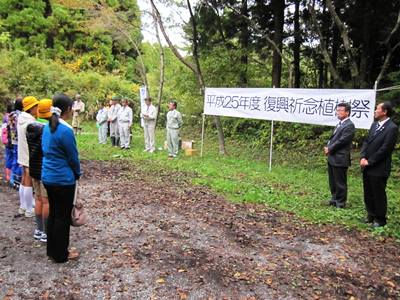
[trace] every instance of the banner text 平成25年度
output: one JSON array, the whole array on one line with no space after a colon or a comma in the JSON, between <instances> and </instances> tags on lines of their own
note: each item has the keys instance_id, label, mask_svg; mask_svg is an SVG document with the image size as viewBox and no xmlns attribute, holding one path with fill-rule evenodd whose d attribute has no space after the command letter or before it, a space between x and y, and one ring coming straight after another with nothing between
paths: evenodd
<instances>
[{"instance_id":1,"label":"banner text \u5e73\u621025\u5e74\u5ea6","mask_svg":"<svg viewBox=\"0 0 400 300\"><path fill-rule=\"evenodd\" d=\"M369 129L374 118L374 114L376 91L371 89L297 89L275 88L206 88L204 103L204 114L212 115L271 120L322 125L335 126L338 121L336 117L336 107L338 103L347 102L351 104L351 111L350 118L355 123L356 128Z\"/></svg>"}]
</instances>

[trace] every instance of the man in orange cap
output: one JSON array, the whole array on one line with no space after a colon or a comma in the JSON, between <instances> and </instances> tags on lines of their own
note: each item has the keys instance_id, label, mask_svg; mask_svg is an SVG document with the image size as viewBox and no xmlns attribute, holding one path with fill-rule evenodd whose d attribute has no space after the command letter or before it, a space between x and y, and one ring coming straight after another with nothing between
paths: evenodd
<instances>
[{"instance_id":1,"label":"man in orange cap","mask_svg":"<svg viewBox=\"0 0 400 300\"><path fill-rule=\"evenodd\" d=\"M47 242L47 221L49 213L49 205L47 192L41 180L43 154L41 145L43 128L45 124L47 124L52 115L51 109L52 105L52 99L43 99L39 101L38 108L38 112L36 121L28 125L27 130L27 138L29 150L29 170L35 193L35 206L36 228L33 237L42 242Z\"/></svg>"},{"instance_id":2,"label":"man in orange cap","mask_svg":"<svg viewBox=\"0 0 400 300\"><path fill-rule=\"evenodd\" d=\"M18 212L21 216L23 214L27 217L34 217L33 208L33 195L32 182L31 178L29 174L29 156L27 140L26 135L26 129L29 124L35 122L35 118L37 114L37 106L39 102L36 98L32 96L28 96L23 99L23 112L19 115L18 120L17 126L18 142L18 164L22 165L23 171L21 183L19 190L20 202L20 207Z\"/></svg>"}]
</instances>

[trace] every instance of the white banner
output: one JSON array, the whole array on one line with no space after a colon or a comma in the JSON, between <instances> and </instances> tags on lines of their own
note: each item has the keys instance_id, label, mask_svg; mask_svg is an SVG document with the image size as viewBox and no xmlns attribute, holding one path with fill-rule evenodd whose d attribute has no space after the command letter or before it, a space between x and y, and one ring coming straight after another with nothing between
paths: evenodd
<instances>
[{"instance_id":1,"label":"white banner","mask_svg":"<svg viewBox=\"0 0 400 300\"><path fill-rule=\"evenodd\" d=\"M298 89L276 88L206 88L204 103L204 114L235 117L259 119L323 125L334 126L339 122L335 114L336 104L343 102L347 102L351 104L351 119L354 123L356 128L369 129L374 119L373 112L374 114L376 90L356 89Z\"/></svg>"}]
</instances>

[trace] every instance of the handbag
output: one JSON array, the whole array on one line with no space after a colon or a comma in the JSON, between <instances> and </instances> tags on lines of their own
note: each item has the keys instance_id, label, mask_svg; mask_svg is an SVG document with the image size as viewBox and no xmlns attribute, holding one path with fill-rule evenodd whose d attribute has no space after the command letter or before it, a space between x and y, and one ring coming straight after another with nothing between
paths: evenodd
<instances>
[{"instance_id":1,"label":"handbag","mask_svg":"<svg viewBox=\"0 0 400 300\"><path fill-rule=\"evenodd\" d=\"M78 181L76 182L73 206L71 214L71 225L75 227L78 227L86 224L88 218L86 210L85 210L82 202L78 201Z\"/></svg>"}]
</instances>

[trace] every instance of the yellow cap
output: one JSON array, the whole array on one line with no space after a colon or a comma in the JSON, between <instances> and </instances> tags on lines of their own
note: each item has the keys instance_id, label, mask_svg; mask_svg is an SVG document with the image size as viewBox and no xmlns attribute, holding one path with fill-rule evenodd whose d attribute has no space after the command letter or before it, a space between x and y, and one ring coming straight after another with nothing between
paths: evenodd
<instances>
[{"instance_id":1,"label":"yellow cap","mask_svg":"<svg viewBox=\"0 0 400 300\"><path fill-rule=\"evenodd\" d=\"M51 118L52 114L51 112L52 100L50 99L41 99L38 104L38 115L36 115L40 118L47 119Z\"/></svg>"},{"instance_id":2,"label":"yellow cap","mask_svg":"<svg viewBox=\"0 0 400 300\"><path fill-rule=\"evenodd\" d=\"M36 105L38 105L39 102L36 97L32 96L28 96L23 99L23 111L27 111Z\"/></svg>"}]
</instances>

